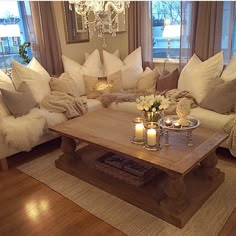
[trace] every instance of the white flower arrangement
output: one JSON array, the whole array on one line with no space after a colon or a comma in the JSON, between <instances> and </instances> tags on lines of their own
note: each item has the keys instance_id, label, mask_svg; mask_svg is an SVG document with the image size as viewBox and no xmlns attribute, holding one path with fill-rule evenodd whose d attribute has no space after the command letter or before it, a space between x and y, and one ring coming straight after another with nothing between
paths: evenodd
<instances>
[{"instance_id":1,"label":"white flower arrangement","mask_svg":"<svg viewBox=\"0 0 236 236\"><path fill-rule=\"evenodd\" d=\"M143 111L153 112L160 111L164 110L168 108L170 104L170 101L166 98L164 96L158 95L151 95L147 96L140 96L140 97L136 99L137 107L138 110Z\"/></svg>"}]
</instances>

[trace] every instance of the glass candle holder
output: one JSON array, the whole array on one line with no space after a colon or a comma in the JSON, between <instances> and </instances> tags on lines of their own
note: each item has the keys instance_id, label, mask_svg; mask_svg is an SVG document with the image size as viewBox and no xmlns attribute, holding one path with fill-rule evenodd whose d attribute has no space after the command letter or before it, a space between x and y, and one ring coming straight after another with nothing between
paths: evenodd
<instances>
[{"instance_id":1,"label":"glass candle holder","mask_svg":"<svg viewBox=\"0 0 236 236\"><path fill-rule=\"evenodd\" d=\"M156 151L160 150L160 128L157 122L149 122L145 123L145 136L146 136L144 148L151 151Z\"/></svg>"},{"instance_id":2,"label":"glass candle holder","mask_svg":"<svg viewBox=\"0 0 236 236\"><path fill-rule=\"evenodd\" d=\"M144 133L145 129L144 126L143 119L138 117L139 118L135 118L132 123L133 131L133 138L131 139L131 143L138 144L144 144L144 139L145 131Z\"/></svg>"}]
</instances>

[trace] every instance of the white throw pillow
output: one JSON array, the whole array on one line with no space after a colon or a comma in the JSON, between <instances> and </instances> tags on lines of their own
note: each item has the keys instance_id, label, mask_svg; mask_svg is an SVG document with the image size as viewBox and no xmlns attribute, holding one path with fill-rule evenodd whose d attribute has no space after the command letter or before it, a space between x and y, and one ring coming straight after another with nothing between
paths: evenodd
<instances>
[{"instance_id":1,"label":"white throw pillow","mask_svg":"<svg viewBox=\"0 0 236 236\"><path fill-rule=\"evenodd\" d=\"M178 89L182 90L186 90L190 92L195 98L198 103L200 103L211 89L215 87L216 83L214 82L216 82L215 78L220 76L222 72L223 68L223 52L220 52L215 55L207 60L203 62L194 54L182 71L180 75L179 81L178 84Z\"/></svg>"},{"instance_id":2,"label":"white throw pillow","mask_svg":"<svg viewBox=\"0 0 236 236\"><path fill-rule=\"evenodd\" d=\"M85 61L84 65L81 65L77 62L63 55L62 54L62 59L65 72L67 72L77 84L79 89L79 93L82 95L86 94L85 84L83 78L83 74L91 76L99 77L102 67L99 51L96 49L92 54L88 56L87 60Z\"/></svg>"},{"instance_id":3,"label":"white throw pillow","mask_svg":"<svg viewBox=\"0 0 236 236\"><path fill-rule=\"evenodd\" d=\"M27 67L23 65L16 61L13 61L12 66L12 80L16 88L18 88L22 81L25 81L26 83L29 87L32 93L32 94L37 102L40 103L43 99L46 96L51 93L49 82L50 80L50 76L46 71L40 64L40 63L36 62L36 59L33 59L33 62L27 66Z\"/></svg>"},{"instance_id":4,"label":"white throw pillow","mask_svg":"<svg viewBox=\"0 0 236 236\"><path fill-rule=\"evenodd\" d=\"M143 71L143 69L140 69L140 67L136 65L131 65L133 66L127 66L122 69L121 68L122 80L122 86L124 90L132 89L136 89L137 88L137 84L139 77Z\"/></svg>"},{"instance_id":5,"label":"white throw pillow","mask_svg":"<svg viewBox=\"0 0 236 236\"><path fill-rule=\"evenodd\" d=\"M104 65L102 64L100 72L98 77L106 77L107 76L105 72ZM120 58L120 52L118 48L113 54L114 55L119 58ZM85 61L88 59L91 54L87 52L85 54Z\"/></svg>"},{"instance_id":6,"label":"white throw pillow","mask_svg":"<svg viewBox=\"0 0 236 236\"><path fill-rule=\"evenodd\" d=\"M34 56L30 62L27 67L28 67L37 72L45 76L44 77L46 80L47 78L49 82L51 79L50 75L49 74L42 66L37 60Z\"/></svg>"},{"instance_id":7,"label":"white throw pillow","mask_svg":"<svg viewBox=\"0 0 236 236\"><path fill-rule=\"evenodd\" d=\"M108 77L109 76L119 71L123 72L122 73L122 83L123 89L127 90L128 89L136 89L139 76L143 71L142 64L142 62L141 47L140 47L134 51L130 54L122 61L121 59L114 55L104 50L103 51L103 56L105 73Z\"/></svg>"},{"instance_id":8,"label":"white throw pillow","mask_svg":"<svg viewBox=\"0 0 236 236\"><path fill-rule=\"evenodd\" d=\"M10 78L1 70L0 71L0 88L7 90L14 91L15 91L15 90L14 86ZM2 98L2 95L0 91L0 117L5 117L10 115L11 114L7 107L6 106Z\"/></svg>"},{"instance_id":9,"label":"white throw pillow","mask_svg":"<svg viewBox=\"0 0 236 236\"><path fill-rule=\"evenodd\" d=\"M228 65L227 65L222 74L221 77L224 81L230 81L236 79L236 52Z\"/></svg>"},{"instance_id":10,"label":"white throw pillow","mask_svg":"<svg viewBox=\"0 0 236 236\"><path fill-rule=\"evenodd\" d=\"M135 65L143 71L142 66L142 60L141 47L139 47L125 58L123 62L120 58L119 58L113 54L110 53L104 50L103 51L103 57L105 73L108 76L120 70L124 69L124 67L133 66Z\"/></svg>"}]
</instances>

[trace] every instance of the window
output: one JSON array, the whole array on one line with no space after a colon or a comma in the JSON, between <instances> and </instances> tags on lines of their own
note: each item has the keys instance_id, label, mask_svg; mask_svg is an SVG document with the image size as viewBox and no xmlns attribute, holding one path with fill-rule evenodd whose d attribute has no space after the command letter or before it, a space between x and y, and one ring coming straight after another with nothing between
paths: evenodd
<instances>
[{"instance_id":1,"label":"window","mask_svg":"<svg viewBox=\"0 0 236 236\"><path fill-rule=\"evenodd\" d=\"M23 63L22 59L19 56L19 48L24 42L29 41L29 38L27 28L27 17L30 17L30 7L29 2L11 1L0 1L0 69L10 68L13 59ZM27 52L30 57L31 55L31 51L28 47Z\"/></svg>"},{"instance_id":2,"label":"window","mask_svg":"<svg viewBox=\"0 0 236 236\"><path fill-rule=\"evenodd\" d=\"M180 38L180 34L181 12L181 1L156 1L152 3L152 10L153 24L152 22L153 30L153 58L168 58L168 56L173 59L179 59ZM169 41L170 49L168 52L168 42Z\"/></svg>"}]
</instances>

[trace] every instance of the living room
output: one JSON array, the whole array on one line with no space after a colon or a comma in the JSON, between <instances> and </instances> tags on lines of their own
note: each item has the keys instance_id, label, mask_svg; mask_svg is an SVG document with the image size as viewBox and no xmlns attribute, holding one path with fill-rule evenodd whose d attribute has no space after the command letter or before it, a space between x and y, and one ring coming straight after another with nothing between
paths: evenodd
<instances>
[{"instance_id":1,"label":"living room","mask_svg":"<svg viewBox=\"0 0 236 236\"><path fill-rule=\"evenodd\" d=\"M236 108L236 3L232 1L72 1L12 1L0 0L0 206L0 235L149 235L174 235L227 236L236 235Z\"/></svg>"}]
</instances>

